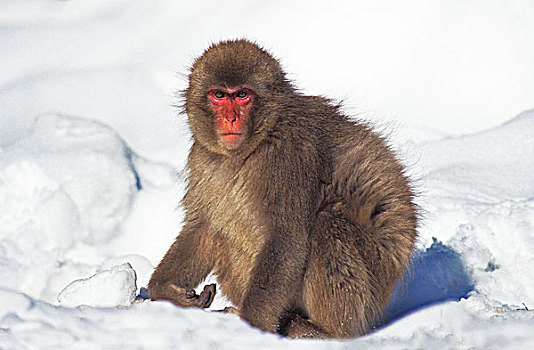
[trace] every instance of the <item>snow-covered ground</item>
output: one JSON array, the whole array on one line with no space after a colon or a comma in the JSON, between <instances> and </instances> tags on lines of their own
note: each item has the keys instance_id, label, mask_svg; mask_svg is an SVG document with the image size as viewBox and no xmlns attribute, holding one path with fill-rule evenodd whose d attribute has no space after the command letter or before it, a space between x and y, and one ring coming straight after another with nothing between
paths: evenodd
<instances>
[{"instance_id":1,"label":"snow-covered ground","mask_svg":"<svg viewBox=\"0 0 534 350\"><path fill-rule=\"evenodd\" d=\"M525 349L534 348L534 141L534 3L527 1L388 1L232 2L208 1L186 5L179 1L76 1L20 0L0 2L0 257L0 349L236 349L240 348L345 349ZM389 321L365 337L349 341L295 341L260 332L234 316L210 311L180 309L167 303L133 300L180 229L182 213L178 203L185 187L181 171L191 141L183 116L177 116L175 91L184 88L188 64L213 40L244 36L260 41L276 54L304 92L344 99L347 113L366 117L385 129L416 182L424 216L412 268L400 284L388 308ZM220 292L211 308L216 311L227 304Z\"/></svg>"}]
</instances>

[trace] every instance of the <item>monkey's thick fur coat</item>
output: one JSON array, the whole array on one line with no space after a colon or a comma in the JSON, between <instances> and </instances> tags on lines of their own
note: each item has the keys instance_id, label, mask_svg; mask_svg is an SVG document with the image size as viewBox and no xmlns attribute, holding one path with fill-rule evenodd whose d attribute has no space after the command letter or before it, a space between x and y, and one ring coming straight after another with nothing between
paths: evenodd
<instances>
[{"instance_id":1,"label":"monkey's thick fur coat","mask_svg":"<svg viewBox=\"0 0 534 350\"><path fill-rule=\"evenodd\" d=\"M322 337L349 338L367 333L380 319L396 282L408 265L416 237L417 214L410 185L402 167L382 137L365 124L350 120L325 98L301 95L287 79L278 61L263 49L246 40L224 41L210 47L193 65L185 94L185 108L194 140L188 162L188 189L183 201L186 214L183 229L153 274L148 289L152 299L166 299L185 307L183 296L178 295L175 286L190 289L197 287L211 270L215 273L221 289L236 307L240 316L260 329L295 337ZM248 137L237 150L227 150L221 143L215 129L213 112L207 101L206 92L213 87L250 87L255 93L254 104L247 118Z\"/></svg>"}]
</instances>

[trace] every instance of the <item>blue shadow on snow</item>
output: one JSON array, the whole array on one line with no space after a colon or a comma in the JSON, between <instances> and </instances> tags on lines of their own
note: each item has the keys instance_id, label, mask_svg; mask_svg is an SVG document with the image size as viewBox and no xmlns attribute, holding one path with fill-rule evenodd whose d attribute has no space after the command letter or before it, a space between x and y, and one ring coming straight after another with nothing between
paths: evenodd
<instances>
[{"instance_id":1,"label":"blue shadow on snow","mask_svg":"<svg viewBox=\"0 0 534 350\"><path fill-rule=\"evenodd\" d=\"M450 247L445 245L434 238L433 244L425 250L416 251L410 267L403 277L397 284L392 297L388 305L384 319L385 323L389 323L421 308L438 302L455 301L468 297L470 292L474 290L474 284L470 275L467 271L459 253Z\"/></svg>"}]
</instances>

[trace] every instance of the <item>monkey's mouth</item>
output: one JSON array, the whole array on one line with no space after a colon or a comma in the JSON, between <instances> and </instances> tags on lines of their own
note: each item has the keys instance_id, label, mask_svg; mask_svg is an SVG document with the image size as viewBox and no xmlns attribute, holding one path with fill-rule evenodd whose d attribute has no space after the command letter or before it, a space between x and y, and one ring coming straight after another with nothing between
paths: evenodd
<instances>
[{"instance_id":1,"label":"monkey's mouth","mask_svg":"<svg viewBox=\"0 0 534 350\"><path fill-rule=\"evenodd\" d=\"M233 143L241 139L243 135L243 133L231 132L224 132L226 133L221 133L220 136L225 142L229 142Z\"/></svg>"},{"instance_id":2,"label":"monkey's mouth","mask_svg":"<svg viewBox=\"0 0 534 350\"><path fill-rule=\"evenodd\" d=\"M220 138L226 148L230 149L234 149L238 148L243 140L244 133L230 132L220 133Z\"/></svg>"}]
</instances>

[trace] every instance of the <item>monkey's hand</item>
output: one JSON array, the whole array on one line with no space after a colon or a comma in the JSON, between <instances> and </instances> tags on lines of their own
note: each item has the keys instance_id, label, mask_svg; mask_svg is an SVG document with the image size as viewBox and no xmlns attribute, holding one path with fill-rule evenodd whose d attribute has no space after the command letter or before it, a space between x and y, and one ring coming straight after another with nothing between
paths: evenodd
<instances>
[{"instance_id":1,"label":"monkey's hand","mask_svg":"<svg viewBox=\"0 0 534 350\"><path fill-rule=\"evenodd\" d=\"M189 307L208 308L211 304L213 300L216 293L216 288L215 284L205 285L203 290L200 295L196 294L195 290L191 289L187 289L179 286L173 283L170 283L165 286L166 292L161 295L157 299L163 299L168 300L179 306L184 307Z\"/></svg>"}]
</instances>

